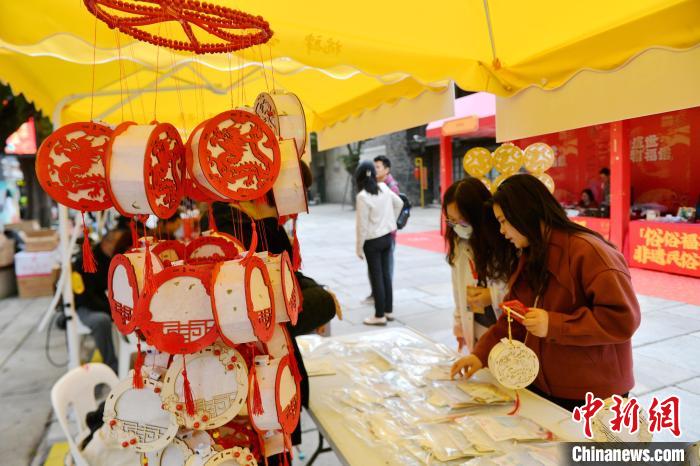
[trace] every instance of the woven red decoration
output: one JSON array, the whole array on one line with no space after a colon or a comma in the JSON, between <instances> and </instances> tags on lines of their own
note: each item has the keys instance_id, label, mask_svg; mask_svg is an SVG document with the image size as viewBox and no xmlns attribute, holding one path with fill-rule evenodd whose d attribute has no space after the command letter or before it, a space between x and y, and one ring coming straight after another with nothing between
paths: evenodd
<instances>
[{"instance_id":1,"label":"woven red decoration","mask_svg":"<svg viewBox=\"0 0 700 466\"><path fill-rule=\"evenodd\" d=\"M112 207L112 201L106 190L106 181L104 159L106 149L112 134L112 129L105 125L88 122L67 124L53 132L41 145L36 156L36 173L42 188L56 201L70 208L82 211L99 211Z\"/></svg>"},{"instance_id":2,"label":"woven red decoration","mask_svg":"<svg viewBox=\"0 0 700 466\"><path fill-rule=\"evenodd\" d=\"M260 16L255 16L233 9L194 0L84 0L85 5L91 13L104 22L111 28L115 28L141 41L178 50L194 52L198 54L231 52L266 43L272 36L272 32L267 21ZM152 32L161 30L155 24L173 22L180 25L184 33L180 38L165 37Z\"/></svg>"},{"instance_id":3,"label":"woven red decoration","mask_svg":"<svg viewBox=\"0 0 700 466\"><path fill-rule=\"evenodd\" d=\"M202 131L201 139L198 148L199 163L205 177L221 197L235 201L245 201L259 198L271 189L279 173L281 160L279 144L274 132L256 114L243 110L230 110L222 113L209 120Z\"/></svg>"}]
</instances>

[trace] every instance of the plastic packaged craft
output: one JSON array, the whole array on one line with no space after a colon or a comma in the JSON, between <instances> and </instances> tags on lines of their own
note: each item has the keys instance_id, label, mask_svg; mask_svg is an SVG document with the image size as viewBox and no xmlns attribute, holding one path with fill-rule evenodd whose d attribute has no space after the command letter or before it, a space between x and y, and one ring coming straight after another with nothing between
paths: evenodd
<instances>
[{"instance_id":1,"label":"plastic packaged craft","mask_svg":"<svg viewBox=\"0 0 700 466\"><path fill-rule=\"evenodd\" d=\"M424 434L423 442L423 446L431 451L434 456L440 461L449 461L469 456L475 456L485 453L476 449L469 439L465 436L462 430L455 423L437 423L433 424L425 424L420 427Z\"/></svg>"},{"instance_id":2,"label":"plastic packaged craft","mask_svg":"<svg viewBox=\"0 0 700 466\"><path fill-rule=\"evenodd\" d=\"M520 445L506 453L498 453L491 455L476 458L464 464L470 466L520 466L524 465L541 466L557 466L567 463L567 459L563 453L560 444L555 442L549 443Z\"/></svg>"},{"instance_id":3,"label":"plastic packaged craft","mask_svg":"<svg viewBox=\"0 0 700 466\"><path fill-rule=\"evenodd\" d=\"M545 440L553 440L553 434L530 419L515 415L503 415L499 416L491 415L479 415L460 418L457 422L463 425L477 424L493 441L498 442L509 440L522 441Z\"/></svg>"}]
</instances>

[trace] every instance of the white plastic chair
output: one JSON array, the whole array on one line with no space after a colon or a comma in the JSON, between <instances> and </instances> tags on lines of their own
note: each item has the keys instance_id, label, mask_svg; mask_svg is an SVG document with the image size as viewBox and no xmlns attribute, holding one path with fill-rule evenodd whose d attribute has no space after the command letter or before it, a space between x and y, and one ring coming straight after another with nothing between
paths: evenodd
<instances>
[{"instance_id":1,"label":"white plastic chair","mask_svg":"<svg viewBox=\"0 0 700 466\"><path fill-rule=\"evenodd\" d=\"M88 435L89 431L86 422L86 414L96 410L98 405L95 396L95 389L98 385L105 384L111 389L116 386L119 381L116 375L109 366L99 363L89 363L71 370L60 378L53 386L51 392L51 402L60 426L67 439L72 457L77 466L90 466L84 458L78 445ZM73 437L70 427L70 418L77 424L77 435ZM72 408L72 417L69 409Z\"/></svg>"},{"instance_id":2,"label":"white plastic chair","mask_svg":"<svg viewBox=\"0 0 700 466\"><path fill-rule=\"evenodd\" d=\"M129 333L131 334L123 335L119 334L119 340L118 373L119 379L124 379L128 377L131 369L131 363L132 355L138 352L137 339L135 333ZM142 339L141 346L142 351L146 351L153 348L147 344Z\"/></svg>"}]
</instances>

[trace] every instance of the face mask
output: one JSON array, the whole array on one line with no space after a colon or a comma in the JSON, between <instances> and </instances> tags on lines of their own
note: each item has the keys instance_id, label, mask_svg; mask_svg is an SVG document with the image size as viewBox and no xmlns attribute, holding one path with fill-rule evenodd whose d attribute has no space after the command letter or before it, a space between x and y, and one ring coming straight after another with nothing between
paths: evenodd
<instances>
[{"instance_id":1,"label":"face mask","mask_svg":"<svg viewBox=\"0 0 700 466\"><path fill-rule=\"evenodd\" d=\"M471 237L473 231L473 227L470 225L465 225L457 224L452 227L454 232L461 238L467 240Z\"/></svg>"}]
</instances>

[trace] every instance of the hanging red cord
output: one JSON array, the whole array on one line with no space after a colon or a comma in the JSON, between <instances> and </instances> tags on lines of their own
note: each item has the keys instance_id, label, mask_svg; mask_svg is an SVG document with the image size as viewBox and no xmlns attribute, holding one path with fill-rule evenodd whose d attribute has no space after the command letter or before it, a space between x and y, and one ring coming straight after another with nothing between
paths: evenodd
<instances>
[{"instance_id":1,"label":"hanging red cord","mask_svg":"<svg viewBox=\"0 0 700 466\"><path fill-rule=\"evenodd\" d=\"M97 269L97 265L92 250L89 238L89 231L87 226L85 222L85 213L81 211L83 226L83 242L82 246L83 260L83 271L87 273L95 273Z\"/></svg>"}]
</instances>

